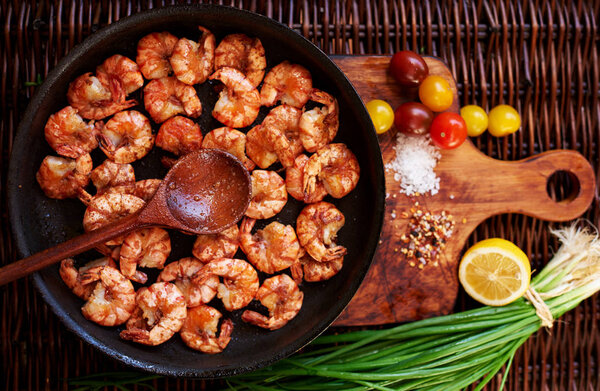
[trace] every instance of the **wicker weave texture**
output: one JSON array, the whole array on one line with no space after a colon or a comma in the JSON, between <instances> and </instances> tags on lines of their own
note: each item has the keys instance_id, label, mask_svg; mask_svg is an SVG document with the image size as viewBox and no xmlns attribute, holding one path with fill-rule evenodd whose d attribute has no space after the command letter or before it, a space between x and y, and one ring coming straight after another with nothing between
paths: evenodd
<instances>
[{"instance_id":1,"label":"wicker weave texture","mask_svg":"<svg viewBox=\"0 0 600 391\"><path fill-rule=\"evenodd\" d=\"M400 49L409 49L443 58L449 65L459 85L461 104L476 103L488 109L501 102L515 106L522 115L523 127L518 133L502 139L482 136L474 142L485 153L499 159L516 160L547 150L559 148L574 149L583 154L600 174L600 77L598 20L600 15L600 1L559 1L547 0L497 1L333 0L278 1L238 0L219 3L263 14L291 27L330 54L388 54ZM17 259L7 217L6 180L11 144L18 124L35 89L30 83L43 78L69 50L99 28L138 11L184 2L166 1L106 1L72 0L38 1L0 0L0 22L2 26L0 49L0 254L4 265ZM65 379L93 373L125 369L83 343L64 329L35 291L28 278L0 288L0 333L1 365L0 388L8 390L69 389ZM508 390L600 390L600 299L596 295L557 322L551 332L540 331L517 352L507 383ZM548 261L558 244L548 235L551 224L519 215L504 215L486 220L472 236L468 244L488 237L499 236L513 241L527 252L537 270ZM187 390L213 388L210 382L179 379L160 379L153 382L157 389ZM548 188L552 195L562 200L572 189L566 175L558 175ZM597 195L585 217L596 225L600 223L599 199ZM475 305L461 291L456 311ZM500 381L496 377L486 389L497 389Z\"/></svg>"}]
</instances>

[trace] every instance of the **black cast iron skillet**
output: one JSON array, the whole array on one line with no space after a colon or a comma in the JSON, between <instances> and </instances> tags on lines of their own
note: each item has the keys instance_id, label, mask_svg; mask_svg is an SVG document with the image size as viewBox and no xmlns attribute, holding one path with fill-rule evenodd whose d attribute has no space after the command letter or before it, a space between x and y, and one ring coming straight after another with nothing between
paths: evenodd
<instances>
[{"instance_id":1,"label":"black cast iron skillet","mask_svg":"<svg viewBox=\"0 0 600 391\"><path fill-rule=\"evenodd\" d=\"M50 267L34 275L35 284L45 300L67 327L87 342L108 355L134 367L159 374L210 378L234 375L263 367L291 354L312 340L329 326L347 305L364 277L376 248L383 220L385 188L382 161L377 140L368 115L358 95L344 75L325 54L298 34L273 20L251 13L221 6L202 5L165 8L141 13L121 20L95 33L71 51L48 76L31 102L21 122L14 142L8 177L8 203L13 234L21 256L27 256L61 242L82 232L83 205L78 200L54 200L46 198L35 181L35 174L44 157L54 153L44 139L43 128L49 116L67 105L66 94L69 83L84 72L93 71L106 57L119 53L135 59L137 41L150 32L167 30L178 36L199 39L198 24L213 30L218 42L226 34L237 32L259 37L265 47L269 69L285 59L303 65L311 71L315 86L337 97L340 108L340 130L334 142L345 142L357 157L361 168L361 177L356 189L342 200L325 199L334 203L346 216L346 224L339 233L339 242L348 248L343 270L331 280L319 283L304 283L301 288L305 295L304 304L299 314L283 328L275 331L267 331L244 323L240 318L242 310L229 314L221 308L217 300L211 303L234 322L233 338L222 354L208 355L187 348L177 336L157 347L148 347L119 339L121 327L105 328L84 319L80 311L82 301L73 295L60 279L57 266ZM156 148L145 159L134 163L137 179L162 177L166 172L159 160L166 153ZM168 262L190 255L194 238L171 230L173 250ZM274 220L293 225L303 205L290 198L286 208L273 219L258 222L257 229ZM217 83L207 82L197 88L205 108L212 107L217 98ZM198 121L205 133L221 125L205 109ZM99 255L92 252L77 257L78 262L93 259ZM105 158L98 149L92 154L96 165ZM264 117L267 110L263 110L256 123ZM260 304L252 303L251 308L260 309ZM156 276L155 272L149 271L151 281ZM141 91L134 96L141 102ZM145 112L140 104L136 109Z\"/></svg>"}]
</instances>

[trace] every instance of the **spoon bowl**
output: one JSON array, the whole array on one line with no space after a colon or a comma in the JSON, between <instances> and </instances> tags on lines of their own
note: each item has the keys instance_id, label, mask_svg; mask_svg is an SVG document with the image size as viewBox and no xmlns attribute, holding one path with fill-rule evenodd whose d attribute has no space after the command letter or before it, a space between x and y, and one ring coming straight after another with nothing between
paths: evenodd
<instances>
[{"instance_id":1,"label":"spoon bowl","mask_svg":"<svg viewBox=\"0 0 600 391\"><path fill-rule=\"evenodd\" d=\"M217 149L203 149L191 153L180 159L167 174L152 200L141 212L139 218L140 222L182 230L194 234L211 234L219 232L240 220L249 205L251 193L251 182L249 173L242 163L231 154Z\"/></svg>"},{"instance_id":2,"label":"spoon bowl","mask_svg":"<svg viewBox=\"0 0 600 391\"><path fill-rule=\"evenodd\" d=\"M244 214L251 199L251 182L249 172L238 159L229 153L215 149L203 149L189 153L180 159L168 172L153 198L140 211L99 229L87 233L8 265L0 269L0 286L32 273L61 260L81 253L109 240L137 229L152 226L158 226L181 230L191 234L210 234L218 232L236 223Z\"/></svg>"}]
</instances>

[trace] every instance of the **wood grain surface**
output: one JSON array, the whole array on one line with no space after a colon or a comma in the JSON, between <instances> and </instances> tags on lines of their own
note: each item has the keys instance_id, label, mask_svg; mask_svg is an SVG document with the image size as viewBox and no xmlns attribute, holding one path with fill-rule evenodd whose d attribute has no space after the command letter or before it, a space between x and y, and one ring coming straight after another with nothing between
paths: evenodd
<instances>
[{"instance_id":1,"label":"wood grain surface","mask_svg":"<svg viewBox=\"0 0 600 391\"><path fill-rule=\"evenodd\" d=\"M554 150L513 162L495 160L485 155L468 140L455 150L444 150L435 171L440 180L439 194L409 197L400 192L400 183L395 181L393 170L386 171L386 213L380 243L367 276L350 304L335 322L336 326L370 325L410 321L451 312L458 293L457 267L461 252L467 239L477 225L490 216L503 213L519 213L550 221L567 221L576 218L585 212L593 199L595 186L594 172L588 161L578 152L567 150ZM429 263L422 269L412 266L401 252L402 245L401 236L407 233L409 220L404 214L409 213L416 201L424 211L438 214L445 211L453 216L455 228L436 265ZM333 56L334 61L347 75L365 103L373 99L385 99L394 109L403 102L417 99L416 91L399 88L387 71L390 56L374 56L354 57ZM566 199L556 202L549 195L547 189L549 178L558 171L567 172L571 179L572 191ZM455 94L454 105L448 110L458 112L458 99L455 81L447 67L438 59L426 57L430 72L444 77L450 82ZM384 164L394 159L395 129L379 136Z\"/></svg>"}]
</instances>

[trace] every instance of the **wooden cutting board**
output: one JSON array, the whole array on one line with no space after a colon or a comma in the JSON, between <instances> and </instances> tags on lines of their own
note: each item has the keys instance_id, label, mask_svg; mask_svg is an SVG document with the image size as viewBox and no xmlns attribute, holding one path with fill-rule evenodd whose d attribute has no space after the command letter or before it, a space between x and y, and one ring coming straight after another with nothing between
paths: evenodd
<instances>
[{"instance_id":1,"label":"wooden cutting board","mask_svg":"<svg viewBox=\"0 0 600 391\"><path fill-rule=\"evenodd\" d=\"M593 199L595 188L594 172L588 161L576 151L564 150L549 151L520 161L499 161L486 156L468 140L456 150L443 150L435 171L440 180L439 194L409 198L399 191L400 185L394 178L393 170L386 171L386 213L380 243L367 276L350 304L335 322L336 326L372 325L410 321L450 313L454 306L458 291L457 267L465 242L477 225L490 216L505 213L519 213L550 221L566 221L576 218L585 212ZM435 267L432 261L421 268L412 266L400 250L403 245L400 237L407 232L409 220L402 213L409 213L415 202L419 202L421 209L437 214L445 211L453 216L455 228ZM351 81L365 103L373 99L384 99L394 108L403 102L417 99L415 91L403 91L387 73L390 56L334 56L333 59ZM547 192L548 179L558 171L568 172L574 184L572 194L561 202L555 202ZM442 76L450 82L455 94L454 104L448 111L459 112L456 84L446 65L438 59L426 57L430 73ZM379 137L384 164L394 159L395 130L393 129Z\"/></svg>"}]
</instances>

